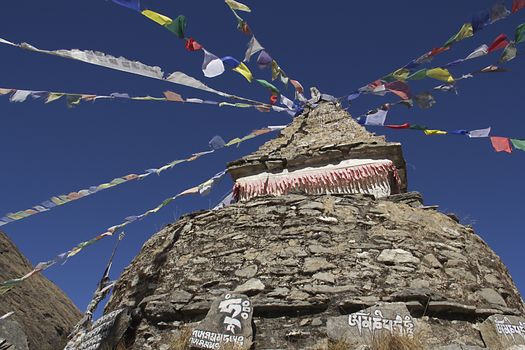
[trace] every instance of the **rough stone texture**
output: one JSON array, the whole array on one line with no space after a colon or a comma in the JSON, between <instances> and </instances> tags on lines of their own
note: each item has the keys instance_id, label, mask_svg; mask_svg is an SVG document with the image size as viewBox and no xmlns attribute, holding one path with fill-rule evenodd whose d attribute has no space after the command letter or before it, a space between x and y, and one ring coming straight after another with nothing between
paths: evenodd
<instances>
[{"instance_id":1,"label":"rough stone texture","mask_svg":"<svg viewBox=\"0 0 525 350\"><path fill-rule=\"evenodd\" d=\"M67 336L81 316L79 311L65 294L51 282L41 275L37 275L0 297L0 315L13 311L16 313L8 319L20 324L27 338L30 350L56 350L62 348L67 343ZM18 250L14 244L8 239L6 235L0 232L0 280L6 280L19 277L24 275L33 269L30 263Z\"/></svg>"},{"instance_id":2,"label":"rough stone texture","mask_svg":"<svg viewBox=\"0 0 525 350\"><path fill-rule=\"evenodd\" d=\"M251 348L253 339L253 330L252 326L253 308L250 300L246 295L238 294L226 293L213 302L205 319L194 328L190 340L190 347L197 349L217 349L227 344L234 345L235 349L239 350L243 349L247 350Z\"/></svg>"},{"instance_id":3,"label":"rough stone texture","mask_svg":"<svg viewBox=\"0 0 525 350\"><path fill-rule=\"evenodd\" d=\"M404 303L380 303L374 306L349 315L328 318L327 325L327 336L334 341L344 341L354 347L371 344L374 338L391 335L399 335L414 338L414 333L418 331L417 324L412 317Z\"/></svg>"},{"instance_id":4,"label":"rough stone texture","mask_svg":"<svg viewBox=\"0 0 525 350\"><path fill-rule=\"evenodd\" d=\"M13 350L29 350L28 346L27 337L19 323L15 321L9 320L0 320L0 339L5 339L6 343L11 344ZM2 350L2 344L0 340L0 348Z\"/></svg>"},{"instance_id":5,"label":"rough stone texture","mask_svg":"<svg viewBox=\"0 0 525 350\"><path fill-rule=\"evenodd\" d=\"M217 297L249 282L254 307L255 349L304 349L327 338L326 323L328 318L349 314L381 302L403 302L417 321L429 349L458 344L462 346L485 347L475 324L494 314L523 315L525 310L523 302L505 266L478 235L449 217L436 211L413 207L415 194L406 194L406 205L402 194L381 200L364 195L318 196L291 195L261 198L245 203L238 203L219 210L193 213L166 227L152 237L120 278L105 312L127 306L135 309L132 325L126 336L128 349L158 349L169 344L169 339L182 325L202 320ZM321 220L327 216L336 220Z\"/></svg>"},{"instance_id":6,"label":"rough stone texture","mask_svg":"<svg viewBox=\"0 0 525 350\"><path fill-rule=\"evenodd\" d=\"M280 133L279 137L269 141L260 147L259 150L239 160L232 162L228 165L228 170L234 179L263 172L278 172L286 168L290 171L299 168L311 166L318 166L339 162L346 159L391 159L397 167L401 182L401 191L405 192L407 187L406 172L406 166L399 143L387 143L383 136L376 136L370 133L366 129L351 118L349 114L337 105L330 103L323 103L313 110L307 108L304 113L294 119L292 123Z\"/></svg>"},{"instance_id":7,"label":"rough stone texture","mask_svg":"<svg viewBox=\"0 0 525 350\"><path fill-rule=\"evenodd\" d=\"M523 317L519 317L508 315L493 315L486 319L479 327L483 340L490 349L501 350L509 349L512 347L520 346L525 347L525 320Z\"/></svg>"}]
</instances>

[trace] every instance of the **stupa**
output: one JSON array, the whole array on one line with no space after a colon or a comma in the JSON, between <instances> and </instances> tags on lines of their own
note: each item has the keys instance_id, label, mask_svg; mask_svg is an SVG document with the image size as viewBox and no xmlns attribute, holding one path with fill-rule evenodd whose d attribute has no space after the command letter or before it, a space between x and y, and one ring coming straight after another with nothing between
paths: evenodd
<instances>
[{"instance_id":1,"label":"stupa","mask_svg":"<svg viewBox=\"0 0 525 350\"><path fill-rule=\"evenodd\" d=\"M138 255L122 274L106 307L105 314L126 310L130 316L123 336L110 341L127 349L178 349L186 331L193 349L219 349L225 341L244 349L326 349L335 343L350 349L371 349L379 337L405 337L422 349L516 349L525 344L525 308L522 299L505 266L498 257L471 228L459 224L454 216L442 214L433 206L424 206L419 193L407 192L407 174L401 146L369 133L335 102L320 101L315 107L308 107L276 138L263 145L255 153L229 164L228 169L234 181L234 195L237 202L219 209L192 213L167 226L148 240Z\"/></svg>"}]
</instances>

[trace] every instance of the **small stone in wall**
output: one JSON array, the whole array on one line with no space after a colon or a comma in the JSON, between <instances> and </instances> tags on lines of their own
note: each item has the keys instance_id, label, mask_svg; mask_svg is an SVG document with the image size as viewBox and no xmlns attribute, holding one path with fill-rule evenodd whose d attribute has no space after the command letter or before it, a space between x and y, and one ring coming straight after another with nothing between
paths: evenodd
<instances>
[{"instance_id":1,"label":"small stone in wall","mask_svg":"<svg viewBox=\"0 0 525 350\"><path fill-rule=\"evenodd\" d=\"M190 345L192 349L220 349L222 345L232 344L235 349L250 349L253 342L253 331L252 327L253 307L250 300L246 295L231 293L227 293L216 299L212 304L206 317L192 332L190 340Z\"/></svg>"},{"instance_id":2,"label":"small stone in wall","mask_svg":"<svg viewBox=\"0 0 525 350\"><path fill-rule=\"evenodd\" d=\"M520 317L505 315L492 315L485 320L479 327L483 340L489 349L508 349L514 346L521 346L525 347L525 319Z\"/></svg>"},{"instance_id":3,"label":"small stone in wall","mask_svg":"<svg viewBox=\"0 0 525 350\"><path fill-rule=\"evenodd\" d=\"M377 259L380 263L381 262L388 264L393 264L395 265L405 263L413 263L417 264L420 263L420 260L412 255L413 254L402 249L384 249L380 254Z\"/></svg>"}]
</instances>

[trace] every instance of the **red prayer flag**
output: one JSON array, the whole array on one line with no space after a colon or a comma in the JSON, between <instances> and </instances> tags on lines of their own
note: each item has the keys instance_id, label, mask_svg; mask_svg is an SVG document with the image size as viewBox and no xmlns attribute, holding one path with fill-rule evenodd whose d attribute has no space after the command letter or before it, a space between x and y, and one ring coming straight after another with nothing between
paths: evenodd
<instances>
[{"instance_id":1,"label":"red prayer flag","mask_svg":"<svg viewBox=\"0 0 525 350\"><path fill-rule=\"evenodd\" d=\"M518 12L520 10L524 8L525 8L525 0L513 0L512 9L512 13Z\"/></svg>"},{"instance_id":2,"label":"red prayer flag","mask_svg":"<svg viewBox=\"0 0 525 350\"><path fill-rule=\"evenodd\" d=\"M410 128L410 124L408 123L403 123L405 124L397 125L384 125L387 127L393 129L406 129Z\"/></svg>"},{"instance_id":3,"label":"red prayer flag","mask_svg":"<svg viewBox=\"0 0 525 350\"><path fill-rule=\"evenodd\" d=\"M290 79L289 82L293 85L295 89L298 93L302 94L304 93L304 89L302 85L296 80Z\"/></svg>"},{"instance_id":4,"label":"red prayer flag","mask_svg":"<svg viewBox=\"0 0 525 350\"><path fill-rule=\"evenodd\" d=\"M490 137L493 146L497 153L498 152L503 152L512 153L512 149L511 147L509 138L503 137Z\"/></svg>"},{"instance_id":5,"label":"red prayer flag","mask_svg":"<svg viewBox=\"0 0 525 350\"><path fill-rule=\"evenodd\" d=\"M490 53L497 50L504 49L509 43L505 34L500 34L493 42L488 49L488 53Z\"/></svg>"},{"instance_id":6,"label":"red prayer flag","mask_svg":"<svg viewBox=\"0 0 525 350\"><path fill-rule=\"evenodd\" d=\"M188 38L190 39L186 39L185 46L185 48L189 51L197 51L202 49L202 45L201 45L196 41L192 38Z\"/></svg>"},{"instance_id":7,"label":"red prayer flag","mask_svg":"<svg viewBox=\"0 0 525 350\"><path fill-rule=\"evenodd\" d=\"M433 57L445 51L449 50L450 47L441 47L437 48L433 48L429 53L429 56Z\"/></svg>"},{"instance_id":8,"label":"red prayer flag","mask_svg":"<svg viewBox=\"0 0 525 350\"><path fill-rule=\"evenodd\" d=\"M407 100L410 99L411 95L409 86L405 83L400 81L394 81L396 82L389 83L385 85L385 88L391 92L398 96L403 100Z\"/></svg>"}]
</instances>

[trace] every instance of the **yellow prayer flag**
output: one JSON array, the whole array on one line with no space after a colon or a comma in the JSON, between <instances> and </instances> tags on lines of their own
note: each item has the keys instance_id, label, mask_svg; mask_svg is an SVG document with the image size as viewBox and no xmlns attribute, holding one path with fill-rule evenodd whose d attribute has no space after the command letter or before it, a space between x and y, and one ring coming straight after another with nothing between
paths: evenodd
<instances>
[{"instance_id":1,"label":"yellow prayer flag","mask_svg":"<svg viewBox=\"0 0 525 350\"><path fill-rule=\"evenodd\" d=\"M0 95L4 95L8 94L12 91L14 90L12 89L10 89L0 88Z\"/></svg>"},{"instance_id":2,"label":"yellow prayer flag","mask_svg":"<svg viewBox=\"0 0 525 350\"><path fill-rule=\"evenodd\" d=\"M393 77L397 80L402 81L406 81L408 77L411 73L410 70L409 70L405 68L400 68L392 73L392 77Z\"/></svg>"},{"instance_id":3,"label":"yellow prayer flag","mask_svg":"<svg viewBox=\"0 0 525 350\"><path fill-rule=\"evenodd\" d=\"M247 66L243 63L241 62L237 67L233 69L235 71L242 75L251 83L253 78L253 76L251 72Z\"/></svg>"},{"instance_id":4,"label":"yellow prayer flag","mask_svg":"<svg viewBox=\"0 0 525 350\"><path fill-rule=\"evenodd\" d=\"M243 141L239 138L236 138L231 140L224 146L228 147L239 143Z\"/></svg>"},{"instance_id":5,"label":"yellow prayer flag","mask_svg":"<svg viewBox=\"0 0 525 350\"><path fill-rule=\"evenodd\" d=\"M448 70L443 68L435 68L427 70L426 75L429 77L446 82L450 83L454 82L454 79Z\"/></svg>"},{"instance_id":6,"label":"yellow prayer flag","mask_svg":"<svg viewBox=\"0 0 525 350\"><path fill-rule=\"evenodd\" d=\"M225 3L233 10L238 10L246 12L251 12L251 9L246 5L241 3L234 0L225 0Z\"/></svg>"},{"instance_id":7,"label":"yellow prayer flag","mask_svg":"<svg viewBox=\"0 0 525 350\"><path fill-rule=\"evenodd\" d=\"M428 129L423 132L427 135L443 135L448 134L448 132L441 130L432 130Z\"/></svg>"},{"instance_id":8,"label":"yellow prayer flag","mask_svg":"<svg viewBox=\"0 0 525 350\"><path fill-rule=\"evenodd\" d=\"M61 93L54 93L50 92L45 102L46 104L54 101L59 99L65 95Z\"/></svg>"},{"instance_id":9,"label":"yellow prayer flag","mask_svg":"<svg viewBox=\"0 0 525 350\"><path fill-rule=\"evenodd\" d=\"M143 10L142 13L143 15L159 24L163 26L167 25L173 22L171 18L150 10Z\"/></svg>"},{"instance_id":10,"label":"yellow prayer flag","mask_svg":"<svg viewBox=\"0 0 525 350\"><path fill-rule=\"evenodd\" d=\"M455 41L458 42L474 35L473 30L472 24L470 23L465 23L460 30Z\"/></svg>"}]
</instances>

